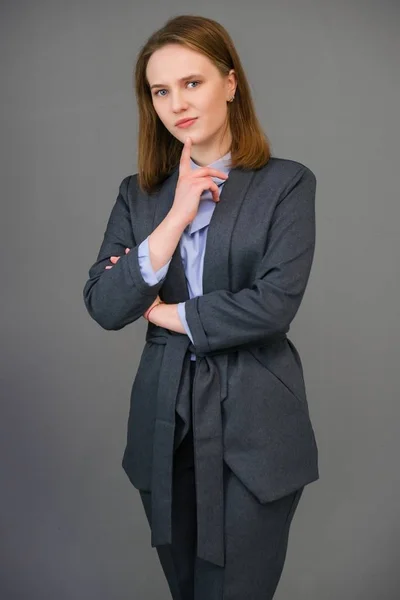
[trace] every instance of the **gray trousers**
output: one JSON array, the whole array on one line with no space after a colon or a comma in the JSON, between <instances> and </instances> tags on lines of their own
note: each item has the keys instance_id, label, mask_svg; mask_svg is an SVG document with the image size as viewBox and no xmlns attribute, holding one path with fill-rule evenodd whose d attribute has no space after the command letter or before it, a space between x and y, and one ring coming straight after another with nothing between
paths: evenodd
<instances>
[{"instance_id":1,"label":"gray trousers","mask_svg":"<svg viewBox=\"0 0 400 600\"><path fill-rule=\"evenodd\" d=\"M156 547L159 559L170 589L173 600L272 600L282 573L287 551L290 526L304 488L273 502L262 504L251 494L224 462L224 494L226 563L223 568L196 557L196 505L192 427L175 452L174 463L172 513L172 544ZM148 521L151 528L151 492L140 491L140 495ZM195 366L193 361L191 365L192 381Z\"/></svg>"}]
</instances>

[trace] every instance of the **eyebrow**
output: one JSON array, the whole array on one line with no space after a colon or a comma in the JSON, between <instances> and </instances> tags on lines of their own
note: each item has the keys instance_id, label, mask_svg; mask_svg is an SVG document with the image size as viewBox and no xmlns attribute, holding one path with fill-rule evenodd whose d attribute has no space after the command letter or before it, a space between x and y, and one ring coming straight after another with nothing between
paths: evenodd
<instances>
[{"instance_id":1,"label":"eyebrow","mask_svg":"<svg viewBox=\"0 0 400 600\"><path fill-rule=\"evenodd\" d=\"M195 74L190 74L186 76L179 79L177 80L180 82L185 81L189 79L201 77L203 76L201 74L193 73ZM158 84L152 84L154 85L150 86L150 90L154 89L152 88L163 87L167 87L167 84L160 83Z\"/></svg>"}]
</instances>

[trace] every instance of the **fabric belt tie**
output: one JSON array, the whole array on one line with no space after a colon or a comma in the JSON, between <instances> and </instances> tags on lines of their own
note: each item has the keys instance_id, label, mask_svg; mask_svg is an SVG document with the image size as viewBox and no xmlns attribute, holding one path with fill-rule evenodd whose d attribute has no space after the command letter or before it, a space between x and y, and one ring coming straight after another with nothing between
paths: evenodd
<instances>
[{"instance_id":1,"label":"fabric belt tie","mask_svg":"<svg viewBox=\"0 0 400 600\"><path fill-rule=\"evenodd\" d=\"M193 433L197 513L197 557L223 567L225 562L224 528L223 447L221 403L227 394L227 376L228 354L220 352L203 354L197 353L188 336L157 327L147 331L146 342L165 345L159 380L153 450L151 491L152 511L151 547L172 543L172 497L174 444L177 401L186 352L194 353L197 357L192 396Z\"/></svg>"}]
</instances>

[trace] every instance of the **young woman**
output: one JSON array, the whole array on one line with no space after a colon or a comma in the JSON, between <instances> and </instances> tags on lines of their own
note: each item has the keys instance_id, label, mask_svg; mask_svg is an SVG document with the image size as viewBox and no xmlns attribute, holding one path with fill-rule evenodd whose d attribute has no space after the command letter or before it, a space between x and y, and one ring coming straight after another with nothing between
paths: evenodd
<instances>
[{"instance_id":1,"label":"young woman","mask_svg":"<svg viewBox=\"0 0 400 600\"><path fill-rule=\"evenodd\" d=\"M134 77L139 111L138 172L122 179L98 255L83 291L88 313L106 330L118 330L144 316L148 321L146 340L132 389L123 468L140 495L151 529L151 544L156 548L174 600L267 600L273 597L284 565L291 522L305 485L318 479L318 452L310 419L300 356L286 335L300 305L310 273L315 245L315 176L309 168L296 161L271 157L269 143L258 122L245 73L230 36L220 24L204 17L185 15L173 18L151 36L139 53Z\"/></svg>"}]
</instances>

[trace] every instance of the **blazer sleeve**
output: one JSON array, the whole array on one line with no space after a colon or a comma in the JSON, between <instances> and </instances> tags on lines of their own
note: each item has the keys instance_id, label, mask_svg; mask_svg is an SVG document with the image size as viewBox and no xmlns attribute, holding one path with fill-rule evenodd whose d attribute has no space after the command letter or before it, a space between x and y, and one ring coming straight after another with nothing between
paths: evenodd
<instances>
[{"instance_id":1,"label":"blazer sleeve","mask_svg":"<svg viewBox=\"0 0 400 600\"><path fill-rule=\"evenodd\" d=\"M119 192L108 221L101 246L95 263L89 268L89 277L84 286L83 295L85 305L91 317L102 327L107 330L118 330L140 318L155 300L162 285L163 279L151 286L144 278L141 272L139 261L139 246L134 238L130 211L127 198L131 178L137 175L131 175L123 179L119 187ZM120 256L118 262L110 269L104 269L111 264L110 256ZM130 248L130 252L125 255L125 248Z\"/></svg>"},{"instance_id":2,"label":"blazer sleeve","mask_svg":"<svg viewBox=\"0 0 400 600\"><path fill-rule=\"evenodd\" d=\"M263 344L278 333L286 333L300 306L310 274L315 248L315 208L316 178L311 169L305 168L294 177L278 201L273 214L268 234L266 251L257 270L256 276L251 286L234 293L226 290L217 290L185 301L186 318L192 334L196 350L202 354L240 346Z\"/></svg>"}]
</instances>

